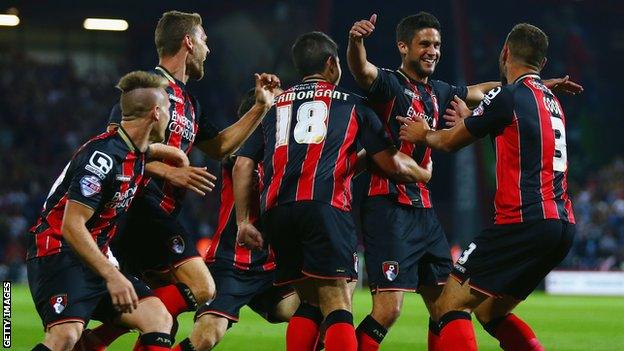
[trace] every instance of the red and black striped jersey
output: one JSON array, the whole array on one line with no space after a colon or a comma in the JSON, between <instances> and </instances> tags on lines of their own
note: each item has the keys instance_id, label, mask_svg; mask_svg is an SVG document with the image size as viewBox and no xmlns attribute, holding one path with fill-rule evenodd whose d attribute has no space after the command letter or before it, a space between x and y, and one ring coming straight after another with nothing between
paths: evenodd
<instances>
[{"instance_id":1,"label":"red and black striped jersey","mask_svg":"<svg viewBox=\"0 0 624 351\"><path fill-rule=\"evenodd\" d=\"M53 185L45 202L37 223L30 230L30 235L35 235L34 244L28 248L27 259L57 254L71 249L63 237L61 229L65 208L67 201L75 201L93 209L94 213L85 225L104 254L107 252L109 243L116 233L118 218L127 210L135 195L143 185L143 176L145 157L132 142L121 126L117 131L102 134L91 139L76 152Z\"/></svg>"},{"instance_id":2,"label":"red and black striped jersey","mask_svg":"<svg viewBox=\"0 0 624 351\"><path fill-rule=\"evenodd\" d=\"M431 161L431 149L425 146L399 141L400 124L395 117L400 116L411 117L417 115L422 115L433 129L443 127L443 123L439 119L440 111L444 111L455 94L464 100L468 92L465 86L457 87L438 80L429 80L427 84L412 80L400 69L395 71L379 68L377 77L367 92L367 97L370 103L381 119L387 131L391 136L396 148L411 157L426 169ZM367 196L391 196L400 204L409 205L420 208L432 208L430 192L425 183L398 184L380 175L371 173Z\"/></svg>"},{"instance_id":3,"label":"red and black striped jersey","mask_svg":"<svg viewBox=\"0 0 624 351\"><path fill-rule=\"evenodd\" d=\"M209 264L217 262L233 266L238 269L252 271L268 271L276 268L273 250L269 247L268 249L259 251L245 248L237 244L237 225L233 189L232 171L235 158L231 158L222 162L221 181L221 201L217 228L212 238L211 244L205 257L205 261ZM259 218L260 205L258 196L257 201L252 203L251 222L259 228L260 223ZM263 170L259 163L257 167L256 183L260 191L259 176Z\"/></svg>"},{"instance_id":4,"label":"red and black striped jersey","mask_svg":"<svg viewBox=\"0 0 624 351\"><path fill-rule=\"evenodd\" d=\"M277 97L275 106L269 111L262 123L263 139L253 145L247 142L244 147L246 155L256 155L256 162L263 158L264 175L263 180L265 186L261 195L261 210L265 211L275 206L289 202L313 200L327 203L343 211L350 211L352 197L351 182L357 157L356 149L358 141L371 155L386 149L392 145L379 119L369 107L365 106L363 99L328 82L309 80L290 88Z\"/></svg>"},{"instance_id":5,"label":"red and black striped jersey","mask_svg":"<svg viewBox=\"0 0 624 351\"><path fill-rule=\"evenodd\" d=\"M517 223L540 219L558 219L572 223L575 223L571 201L567 193L567 160L565 118L563 110L557 98L543 83L538 75L528 74L520 77L512 84L491 90L469 118L465 119L465 125L469 132L476 137L481 138L489 134L493 140L496 156L496 179L497 183L494 203L495 207L494 224Z\"/></svg>"},{"instance_id":6,"label":"red and black striped jersey","mask_svg":"<svg viewBox=\"0 0 624 351\"><path fill-rule=\"evenodd\" d=\"M220 132L207 118L202 112L199 104L189 92L185 84L175 78L159 65L152 73L161 75L169 81L169 86L165 89L171 102L169 123L165 133L165 144L179 148L189 154L195 142L199 142L213 138ZM152 178L149 182L143 192L139 195L156 207L160 207L164 212L178 214L186 192L184 188L176 188L162 179ZM119 105L115 105L110 113L109 124L119 125L121 119L121 112Z\"/></svg>"}]
</instances>

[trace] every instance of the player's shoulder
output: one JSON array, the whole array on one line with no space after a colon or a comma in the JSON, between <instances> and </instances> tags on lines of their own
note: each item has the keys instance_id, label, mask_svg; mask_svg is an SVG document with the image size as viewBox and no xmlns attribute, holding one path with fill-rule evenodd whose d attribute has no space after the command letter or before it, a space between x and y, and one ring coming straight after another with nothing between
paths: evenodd
<instances>
[{"instance_id":1,"label":"player's shoulder","mask_svg":"<svg viewBox=\"0 0 624 351\"><path fill-rule=\"evenodd\" d=\"M74 156L72 160L74 167L82 167L98 176L99 178L104 179L121 159L125 158L125 155L121 155L122 151L122 147L120 147L120 141L117 137L117 131L111 131L95 136L81 146Z\"/></svg>"},{"instance_id":2,"label":"player's shoulder","mask_svg":"<svg viewBox=\"0 0 624 351\"><path fill-rule=\"evenodd\" d=\"M350 103L357 104L364 104L368 101L365 97L347 89L341 86L335 86L335 87L334 91L337 92L336 96L339 96L343 100Z\"/></svg>"}]
</instances>

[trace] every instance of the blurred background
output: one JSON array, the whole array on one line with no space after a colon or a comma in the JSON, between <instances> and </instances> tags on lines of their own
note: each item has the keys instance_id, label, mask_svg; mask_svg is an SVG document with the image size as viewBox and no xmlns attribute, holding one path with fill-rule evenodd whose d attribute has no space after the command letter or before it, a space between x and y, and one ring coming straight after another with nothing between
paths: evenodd
<instances>
[{"instance_id":1,"label":"blurred background","mask_svg":"<svg viewBox=\"0 0 624 351\"><path fill-rule=\"evenodd\" d=\"M346 67L346 41L352 22L378 14L376 31L366 42L369 60L380 67L397 68L401 62L395 44L395 26L402 17L424 10L435 14L442 23L442 59L433 78L457 84L471 84L499 79L497 59L506 34L517 22L529 22L542 28L550 37L548 62L542 76L548 78L568 75L586 89L580 96L560 96L567 120L569 187L578 223L576 244L559 269L581 271L624 271L624 126L617 89L623 81L619 65L624 59L624 1L576 1L550 0L496 1L447 0L443 1L338 1L327 0L291 1L146 1L24 1L2 0L0 6L0 16L0 160L0 279L24 282L25 234L36 218L51 185L75 149L93 135L104 132L110 109L119 97L114 85L121 75L133 69L151 69L158 63L152 34L162 12L174 9L202 14L211 53L205 63L205 79L188 85L216 125L224 127L233 122L240 97L253 85L253 72L273 72L280 76L284 86L297 82L290 58L290 46L298 35L311 30L324 30L338 42L344 71L343 86L358 91ZM491 223L494 170L493 151L488 139L453 155L434 154L433 203L456 254L480 229ZM199 239L209 240L215 230L219 203L219 189L203 198L189 194L182 216L185 225ZM87 30L83 25L85 18L125 19L128 28L117 31ZM192 164L205 164L217 175L220 164L197 152L192 154Z\"/></svg>"}]
</instances>

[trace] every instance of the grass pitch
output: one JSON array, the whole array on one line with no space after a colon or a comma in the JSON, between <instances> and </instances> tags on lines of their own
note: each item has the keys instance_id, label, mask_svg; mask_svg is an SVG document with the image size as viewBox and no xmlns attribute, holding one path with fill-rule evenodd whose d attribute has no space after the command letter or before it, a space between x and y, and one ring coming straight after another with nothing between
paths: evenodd
<instances>
[{"instance_id":1,"label":"grass pitch","mask_svg":"<svg viewBox=\"0 0 624 351\"><path fill-rule=\"evenodd\" d=\"M624 298L610 297L574 297L552 296L535 293L516 309L516 313L531 325L547 350L564 351L611 351L624 350ZM241 312L241 322L231 328L215 350L247 351L245 350L263 351L284 350L285 324L272 325L266 322L246 307ZM427 317L426 310L419 296L415 294L407 294L402 315L397 323L388 334L380 350L426 350ZM12 350L29 350L44 338L40 320L36 312L27 287L13 284L12 291ZM368 291L358 289L354 297L355 320L357 324L371 309L371 300ZM476 323L475 327L480 350L499 350L496 340L491 337ZM110 350L131 350L138 333L131 333L124 336L111 345ZM188 335L192 326L192 313L186 313L180 317L180 327L177 339L180 340Z\"/></svg>"}]
</instances>

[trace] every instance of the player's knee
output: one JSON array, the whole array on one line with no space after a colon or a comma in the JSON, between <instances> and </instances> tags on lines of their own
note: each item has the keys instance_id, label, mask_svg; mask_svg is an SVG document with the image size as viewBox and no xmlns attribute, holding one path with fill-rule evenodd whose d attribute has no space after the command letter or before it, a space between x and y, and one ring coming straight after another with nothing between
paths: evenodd
<instances>
[{"instance_id":1,"label":"player's knee","mask_svg":"<svg viewBox=\"0 0 624 351\"><path fill-rule=\"evenodd\" d=\"M401 306L398 304L389 304L391 305L386 305L381 308L378 308L373 311L373 318L379 322L382 326L388 327L392 325L397 321L400 316L401 312Z\"/></svg>"},{"instance_id":2,"label":"player's knee","mask_svg":"<svg viewBox=\"0 0 624 351\"><path fill-rule=\"evenodd\" d=\"M59 346L59 349L66 350L71 350L78 341L81 335L83 329L82 324L78 323L67 323L65 324L61 324L53 327L46 338L49 342L50 340L52 344Z\"/></svg>"},{"instance_id":3,"label":"player's knee","mask_svg":"<svg viewBox=\"0 0 624 351\"><path fill-rule=\"evenodd\" d=\"M171 315L167 310L165 306L159 300L158 303L154 303L149 306L149 310L145 313L143 317L143 321L139 327L140 330L144 333L155 332L168 333L171 331L173 324L173 319Z\"/></svg>"},{"instance_id":4,"label":"player's knee","mask_svg":"<svg viewBox=\"0 0 624 351\"><path fill-rule=\"evenodd\" d=\"M216 295L216 290L214 285L210 283L210 285L198 287L199 286L191 287L190 288L196 301L198 306L200 306L214 299Z\"/></svg>"},{"instance_id":5,"label":"player's knee","mask_svg":"<svg viewBox=\"0 0 624 351\"><path fill-rule=\"evenodd\" d=\"M193 332L191 338L192 343L195 349L199 351L205 351L213 349L220 341L226 333L227 329L227 323L223 325L220 323L209 323L209 327L197 328L197 324Z\"/></svg>"}]
</instances>

